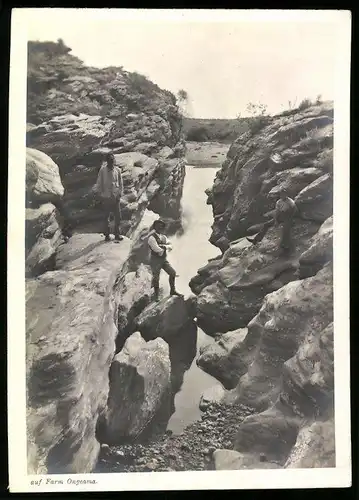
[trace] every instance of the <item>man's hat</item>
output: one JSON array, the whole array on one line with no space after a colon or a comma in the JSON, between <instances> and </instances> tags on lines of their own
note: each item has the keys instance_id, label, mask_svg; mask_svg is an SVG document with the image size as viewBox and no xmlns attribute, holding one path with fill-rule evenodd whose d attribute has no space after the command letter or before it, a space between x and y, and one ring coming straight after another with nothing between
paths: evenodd
<instances>
[{"instance_id":1,"label":"man's hat","mask_svg":"<svg viewBox=\"0 0 359 500\"><path fill-rule=\"evenodd\" d=\"M154 228L155 227L161 226L165 227L166 225L166 223L161 219L159 219L157 220L153 223Z\"/></svg>"},{"instance_id":2,"label":"man's hat","mask_svg":"<svg viewBox=\"0 0 359 500\"><path fill-rule=\"evenodd\" d=\"M115 157L113 153L109 152L110 153L107 153L105 157L105 158L107 162L110 158L111 159L115 160Z\"/></svg>"}]
</instances>

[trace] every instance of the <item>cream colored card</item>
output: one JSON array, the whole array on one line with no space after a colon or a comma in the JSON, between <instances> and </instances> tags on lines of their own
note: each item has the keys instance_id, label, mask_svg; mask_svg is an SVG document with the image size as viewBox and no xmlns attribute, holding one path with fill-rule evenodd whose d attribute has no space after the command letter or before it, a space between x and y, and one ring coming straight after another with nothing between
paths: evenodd
<instances>
[{"instance_id":1,"label":"cream colored card","mask_svg":"<svg viewBox=\"0 0 359 500\"><path fill-rule=\"evenodd\" d=\"M349 487L351 483L350 389L349 368L349 144L351 13L339 10L239 10L23 9L12 10L10 76L8 236L8 396L9 491L35 493L50 492L223 489L259 489ZM161 454L145 457L150 464L146 472L115 472L110 467L106 473L87 472L86 454L95 453L93 446L86 448L86 434L81 440L74 469L78 473L63 473L52 468L47 474L31 472L30 461L41 472L40 462L49 462L45 446L50 449L57 434L64 430L40 415L58 413L66 377L72 380L72 373L64 373L58 400L43 401L40 397L44 384L52 384L51 378L40 380L38 386L40 402L27 411L26 396L27 386L25 312L25 296L33 292L25 288L25 207L26 135L27 119L27 41L54 42L62 40L85 65L93 68L122 67L124 71L137 72L180 97L180 112L188 119L201 119L205 128L212 119L235 120L251 115L277 115L289 109L295 109L308 98L334 102L334 154L333 179L334 369L335 466L298 468L282 465L258 469L251 467L234 470L214 470L213 463L203 458L203 470L192 470L190 460L184 461L184 470L161 466ZM218 256L219 250L207 243L213 218L210 207L206 206L205 190L211 187L220 164L225 160L232 138L225 143L207 137L203 142L187 139L187 170L182 202L183 232L171 237L174 248L171 261L180 275L178 282L188 296L187 283L207 261ZM200 419L199 404L203 390L215 385L192 359L173 404L175 408L167 427L175 432L177 446L186 427ZM75 307L71 325L67 316L69 342L76 342L71 336L71 326L92 321L91 313L81 315ZM28 446L26 419L38 419L40 425L31 428L38 444ZM57 87L56 78L42 83L49 86L48 99L56 99L65 87ZM88 260L91 272L97 273L102 255L91 249L94 261ZM118 258L115 244L105 256L110 270ZM76 98L72 100L61 114L81 113ZM126 118L127 122L137 119L142 106L139 100ZM31 314L35 323L42 315L41 302L36 301ZM64 425L76 426L76 420L69 416L71 409L65 409ZM138 230L153 222L153 212L147 212ZM90 296L88 307L97 307L102 298ZM81 370L86 359L86 348L75 365ZM46 116L46 105L32 111L32 115ZM158 113L157 122L165 135L167 125ZM152 148L153 139L143 139L140 148ZM91 383L95 387L99 377L107 377L107 372L95 375ZM76 147L59 138L59 148ZM119 242L124 256L130 242ZM320 128L320 123L306 138L310 141ZM80 82L86 95L90 80ZM67 285L80 295L76 281ZM100 237L92 234L94 249ZM99 117L97 124L99 133L104 125ZM45 64L55 64L51 53ZM313 298L323 293L313 288ZM306 446L305 436L296 446ZM111 103L104 119L110 119ZM42 445L45 455L40 457L38 450ZM65 288L67 278L58 277ZM72 398L84 397L72 391ZM253 438L253 450L257 449L257 440ZM312 384L319 383L313 374ZM36 287L36 279L30 285Z\"/></svg>"}]
</instances>

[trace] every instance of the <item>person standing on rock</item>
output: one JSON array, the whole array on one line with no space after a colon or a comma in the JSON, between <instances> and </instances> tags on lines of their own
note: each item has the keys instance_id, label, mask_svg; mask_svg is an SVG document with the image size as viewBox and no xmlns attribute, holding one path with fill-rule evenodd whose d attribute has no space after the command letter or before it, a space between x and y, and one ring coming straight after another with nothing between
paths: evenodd
<instances>
[{"instance_id":1,"label":"person standing on rock","mask_svg":"<svg viewBox=\"0 0 359 500\"><path fill-rule=\"evenodd\" d=\"M277 226L281 225L282 229L280 246L283 252L289 252L292 245L292 229L294 220L294 216L299 212L293 199L288 196L288 192L283 188L280 192L280 197L276 203L274 215L273 219L264 224L263 228L259 232L253 239L247 237L248 242L255 244L261 241L264 237L269 228L273 225Z\"/></svg>"},{"instance_id":2,"label":"person standing on rock","mask_svg":"<svg viewBox=\"0 0 359 500\"><path fill-rule=\"evenodd\" d=\"M183 297L183 295L177 292L175 286L175 279L177 275L175 270L167 260L167 251L171 251L172 246L164 233L166 226L165 222L160 219L153 223L153 229L148 239L148 243L150 250L150 265L152 273L152 287L154 288L155 300L159 301L159 285L160 273L162 269L169 275L170 295L172 295Z\"/></svg>"},{"instance_id":3,"label":"person standing on rock","mask_svg":"<svg viewBox=\"0 0 359 500\"><path fill-rule=\"evenodd\" d=\"M120 199L123 193L123 183L121 171L119 167L115 165L115 156L110 152L106 157L106 163L100 168L96 184L94 189L101 199L104 216L104 229L105 241L110 241L110 225L109 218L112 213L114 217L114 230L115 242L121 241L124 237L120 235L119 229L121 220Z\"/></svg>"}]
</instances>

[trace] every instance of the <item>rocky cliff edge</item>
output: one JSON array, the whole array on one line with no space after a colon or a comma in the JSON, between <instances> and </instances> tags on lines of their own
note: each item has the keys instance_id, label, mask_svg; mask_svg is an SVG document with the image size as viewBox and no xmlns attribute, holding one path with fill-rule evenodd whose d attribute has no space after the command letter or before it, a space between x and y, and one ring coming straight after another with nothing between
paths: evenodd
<instances>
[{"instance_id":1,"label":"rocky cliff edge","mask_svg":"<svg viewBox=\"0 0 359 500\"><path fill-rule=\"evenodd\" d=\"M213 400L227 404L240 403L249 406L254 413L239 425L233 450L215 452L216 468L311 467L335 467L333 408L333 351L332 200L333 110L332 103L324 103L301 110L294 110L266 120L262 125L241 135L232 145L208 195L208 203L212 205L214 218L210 241L220 249L219 256L200 269L189 285L197 296L197 322L206 332L216 338L216 343L202 348L197 364L222 382L223 390L202 395L202 406ZM283 187L295 201L299 210L293 229L294 248L291 254L284 256L279 253L280 227L271 227L261 242L253 246L245 237L255 234L272 215L278 193Z\"/></svg>"}]
</instances>

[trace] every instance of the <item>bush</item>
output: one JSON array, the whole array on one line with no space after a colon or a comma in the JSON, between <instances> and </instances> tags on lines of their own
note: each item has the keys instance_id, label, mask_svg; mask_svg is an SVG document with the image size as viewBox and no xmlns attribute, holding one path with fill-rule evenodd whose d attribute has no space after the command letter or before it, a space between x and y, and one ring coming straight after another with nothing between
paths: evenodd
<instances>
[{"instance_id":1,"label":"bush","mask_svg":"<svg viewBox=\"0 0 359 500\"><path fill-rule=\"evenodd\" d=\"M297 109L300 111L304 110L312 106L312 103L310 99L306 98L300 102L300 103Z\"/></svg>"},{"instance_id":2,"label":"bush","mask_svg":"<svg viewBox=\"0 0 359 500\"><path fill-rule=\"evenodd\" d=\"M205 127L192 127L188 132L186 138L186 140L190 141L201 142L207 141L210 139L208 131Z\"/></svg>"},{"instance_id":3,"label":"bush","mask_svg":"<svg viewBox=\"0 0 359 500\"><path fill-rule=\"evenodd\" d=\"M271 120L269 116L258 116L256 117L250 118L248 121L248 126L251 133L254 134L258 133L259 131L269 124Z\"/></svg>"},{"instance_id":4,"label":"bush","mask_svg":"<svg viewBox=\"0 0 359 500\"><path fill-rule=\"evenodd\" d=\"M128 77L130 82L131 82L131 87L138 92L142 94L143 93L148 94L146 93L151 93L158 89L158 86L149 80L146 76L141 74L137 72L130 72L132 73L128 73Z\"/></svg>"}]
</instances>

